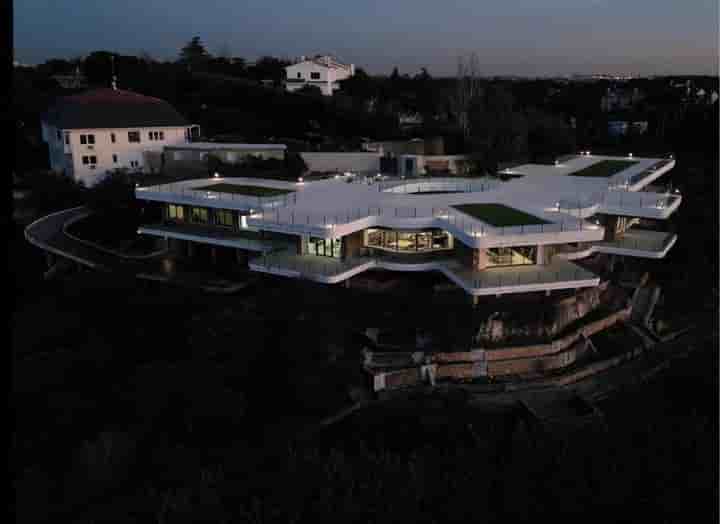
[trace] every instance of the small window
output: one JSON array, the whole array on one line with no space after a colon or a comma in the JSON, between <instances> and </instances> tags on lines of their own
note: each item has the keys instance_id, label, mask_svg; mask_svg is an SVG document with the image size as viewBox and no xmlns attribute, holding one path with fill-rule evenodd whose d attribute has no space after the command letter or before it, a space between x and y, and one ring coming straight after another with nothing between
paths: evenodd
<instances>
[{"instance_id":1,"label":"small window","mask_svg":"<svg viewBox=\"0 0 720 524\"><path fill-rule=\"evenodd\" d=\"M90 134L86 136L88 137L87 138L88 144L95 144L95 139L94 134Z\"/></svg>"},{"instance_id":2,"label":"small window","mask_svg":"<svg viewBox=\"0 0 720 524\"><path fill-rule=\"evenodd\" d=\"M165 132L161 131L159 133L159 138L160 140L164 140L164 133Z\"/></svg>"},{"instance_id":3,"label":"small window","mask_svg":"<svg viewBox=\"0 0 720 524\"><path fill-rule=\"evenodd\" d=\"M168 207L168 216L170 219L183 221L184 217L184 211L182 206L178 205L170 204Z\"/></svg>"},{"instance_id":4,"label":"small window","mask_svg":"<svg viewBox=\"0 0 720 524\"><path fill-rule=\"evenodd\" d=\"M83 134L81 134L80 137L80 143L84 145L85 144L87 144L87 136Z\"/></svg>"},{"instance_id":5,"label":"small window","mask_svg":"<svg viewBox=\"0 0 720 524\"><path fill-rule=\"evenodd\" d=\"M232 211L228 210L217 210L215 214L216 216L216 221L217 225L228 227L233 227L234 225L233 215Z\"/></svg>"},{"instance_id":6,"label":"small window","mask_svg":"<svg viewBox=\"0 0 720 524\"><path fill-rule=\"evenodd\" d=\"M192 222L205 224L208 223L208 210L205 208L193 207L191 213L191 220Z\"/></svg>"},{"instance_id":7,"label":"small window","mask_svg":"<svg viewBox=\"0 0 720 524\"><path fill-rule=\"evenodd\" d=\"M110 135L112 144L113 143L116 143L116 138L115 133L111 133Z\"/></svg>"},{"instance_id":8,"label":"small window","mask_svg":"<svg viewBox=\"0 0 720 524\"><path fill-rule=\"evenodd\" d=\"M90 164L96 164L97 162L97 157L95 156L90 156L89 159Z\"/></svg>"},{"instance_id":9,"label":"small window","mask_svg":"<svg viewBox=\"0 0 720 524\"><path fill-rule=\"evenodd\" d=\"M149 140L153 140L153 132L151 131L152 132L148 132L148 138Z\"/></svg>"},{"instance_id":10,"label":"small window","mask_svg":"<svg viewBox=\"0 0 720 524\"><path fill-rule=\"evenodd\" d=\"M65 138L65 144L68 145L70 144L70 135L69 133L65 133L64 140Z\"/></svg>"},{"instance_id":11,"label":"small window","mask_svg":"<svg viewBox=\"0 0 720 524\"><path fill-rule=\"evenodd\" d=\"M131 167L135 168L139 166L139 165L138 161L132 160L130 163Z\"/></svg>"},{"instance_id":12,"label":"small window","mask_svg":"<svg viewBox=\"0 0 720 524\"><path fill-rule=\"evenodd\" d=\"M86 165L89 163L89 157L87 156L82 156L82 162L85 166Z\"/></svg>"},{"instance_id":13,"label":"small window","mask_svg":"<svg viewBox=\"0 0 720 524\"><path fill-rule=\"evenodd\" d=\"M297 74L297 78L300 78L298 79L302 78L302 76L301 72L298 72Z\"/></svg>"},{"instance_id":14,"label":"small window","mask_svg":"<svg viewBox=\"0 0 720 524\"><path fill-rule=\"evenodd\" d=\"M311 79L316 80L320 79L320 73L318 72L312 72L311 75Z\"/></svg>"},{"instance_id":15,"label":"small window","mask_svg":"<svg viewBox=\"0 0 720 524\"><path fill-rule=\"evenodd\" d=\"M128 141L131 143L140 143L141 139L140 138L140 132L138 131L129 131L128 134Z\"/></svg>"},{"instance_id":16,"label":"small window","mask_svg":"<svg viewBox=\"0 0 720 524\"><path fill-rule=\"evenodd\" d=\"M114 154L113 153L112 158L113 163L117 163L117 156L118 155Z\"/></svg>"}]
</instances>

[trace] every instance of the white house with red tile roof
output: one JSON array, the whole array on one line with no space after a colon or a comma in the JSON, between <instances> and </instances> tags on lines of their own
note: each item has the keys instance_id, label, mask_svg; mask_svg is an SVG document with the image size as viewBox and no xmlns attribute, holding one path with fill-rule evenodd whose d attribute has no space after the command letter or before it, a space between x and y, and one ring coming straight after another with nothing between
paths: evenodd
<instances>
[{"instance_id":1,"label":"white house with red tile roof","mask_svg":"<svg viewBox=\"0 0 720 524\"><path fill-rule=\"evenodd\" d=\"M177 145L190 142L193 126L169 104L163 100L128 91L108 88L101 88L59 98L42 117L42 130L43 140L48 143L51 170L62 172L90 186L101 180L108 171L121 168L137 171L148 172L158 167L150 162L154 154L157 160L165 145Z\"/></svg>"},{"instance_id":2,"label":"white house with red tile roof","mask_svg":"<svg viewBox=\"0 0 720 524\"><path fill-rule=\"evenodd\" d=\"M343 64L330 55L318 55L311 58L301 57L300 61L292 65L286 67L286 89L291 92L296 91L308 85L316 85L325 96L330 96L340 88L339 81L346 79L354 75L355 71L354 64Z\"/></svg>"}]
</instances>

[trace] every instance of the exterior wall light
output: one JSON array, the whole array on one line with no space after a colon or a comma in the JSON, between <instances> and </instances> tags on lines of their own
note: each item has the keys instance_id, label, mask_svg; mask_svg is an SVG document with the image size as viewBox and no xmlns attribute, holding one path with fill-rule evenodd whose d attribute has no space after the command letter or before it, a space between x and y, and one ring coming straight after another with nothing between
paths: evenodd
<instances>
[{"instance_id":1,"label":"exterior wall light","mask_svg":"<svg viewBox=\"0 0 720 524\"><path fill-rule=\"evenodd\" d=\"M303 181L303 177L298 177L298 183L302 183Z\"/></svg>"},{"instance_id":2,"label":"exterior wall light","mask_svg":"<svg viewBox=\"0 0 720 524\"><path fill-rule=\"evenodd\" d=\"M215 178L219 178L219 173L217 172L215 172L214 175Z\"/></svg>"},{"instance_id":3,"label":"exterior wall light","mask_svg":"<svg viewBox=\"0 0 720 524\"><path fill-rule=\"evenodd\" d=\"M628 153L628 157L632 158L633 157L633 153Z\"/></svg>"}]
</instances>

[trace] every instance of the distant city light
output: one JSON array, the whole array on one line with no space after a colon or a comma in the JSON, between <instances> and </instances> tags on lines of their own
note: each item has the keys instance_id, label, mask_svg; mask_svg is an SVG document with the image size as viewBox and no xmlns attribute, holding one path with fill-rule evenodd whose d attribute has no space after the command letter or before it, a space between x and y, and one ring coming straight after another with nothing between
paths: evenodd
<instances>
[{"instance_id":1,"label":"distant city light","mask_svg":"<svg viewBox=\"0 0 720 524\"><path fill-rule=\"evenodd\" d=\"M633 153L628 153L628 157L633 157Z\"/></svg>"}]
</instances>

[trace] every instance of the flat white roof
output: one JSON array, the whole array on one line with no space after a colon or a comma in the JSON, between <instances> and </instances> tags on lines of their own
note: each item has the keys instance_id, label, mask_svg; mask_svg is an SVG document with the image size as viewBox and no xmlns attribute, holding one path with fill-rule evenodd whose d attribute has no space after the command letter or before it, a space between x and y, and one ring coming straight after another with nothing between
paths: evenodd
<instances>
[{"instance_id":1,"label":"flat white roof","mask_svg":"<svg viewBox=\"0 0 720 524\"><path fill-rule=\"evenodd\" d=\"M388 185L358 182L348 183L345 177L298 183L249 178L220 178L184 181L166 185L138 188L137 198L170 202L176 201L234 209L265 209L268 214L256 226L286 223L319 228L337 225L336 233L343 236L354 229L364 229L362 218L372 216L375 223L396 227L423 228L446 209L454 213L452 206L463 204L492 203L502 204L541 218L553 224L578 224L578 216L586 217L609 208L621 207L638 216L654 212L661 219L668 211L655 205L655 194L645 193L644 203L640 194L616 189L616 177L626 178L657 164L664 159L633 158L637 163L611 177L576 177L568 175L601 160L627 158L625 157L584 156L571 159L559 166L527 164L509 170L528 175L500 183L494 181L479 191L456 193L410 194L387 190ZM292 196L265 199L218 193L196 192L192 188L207 186L217 182L292 189ZM463 229L493 235L495 229L464 214L461 218ZM436 179L404 179L406 184L429 183ZM479 179L457 179L457 184L479 184ZM663 173L672 168L675 162L671 161L656 172ZM576 214L574 210L581 206L584 210Z\"/></svg>"},{"instance_id":2,"label":"flat white roof","mask_svg":"<svg viewBox=\"0 0 720 524\"><path fill-rule=\"evenodd\" d=\"M169 145L164 147L167 149L175 149L218 150L223 150L227 149L234 150L286 150L287 146L283 144L261 144L239 143L227 143L205 142L194 142L178 145Z\"/></svg>"}]
</instances>

